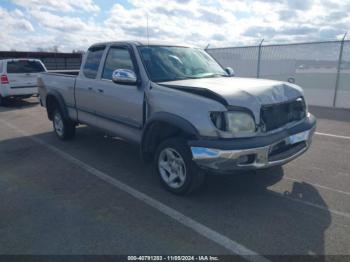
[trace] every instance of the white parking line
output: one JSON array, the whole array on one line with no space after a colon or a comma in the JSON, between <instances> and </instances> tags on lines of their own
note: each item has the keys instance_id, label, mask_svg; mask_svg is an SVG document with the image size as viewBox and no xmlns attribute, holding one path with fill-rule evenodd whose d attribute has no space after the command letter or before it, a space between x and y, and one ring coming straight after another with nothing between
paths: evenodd
<instances>
[{"instance_id":1,"label":"white parking line","mask_svg":"<svg viewBox=\"0 0 350 262\"><path fill-rule=\"evenodd\" d=\"M349 195L350 197L350 192L340 190L332 188L315 183L314 183L307 181L303 181L296 179L288 177L284 176L286 177L283 177L283 179L296 182L304 182L313 186L324 189L325 190L331 191L334 192L341 194Z\"/></svg>"},{"instance_id":2,"label":"white parking line","mask_svg":"<svg viewBox=\"0 0 350 262\"><path fill-rule=\"evenodd\" d=\"M324 172L327 170L324 168L317 167L313 165L308 164L310 165L306 166L301 166L292 162L291 162L288 164L294 168L296 168L305 171L320 171L316 173L313 174L316 175L323 175L325 174L320 174L320 172ZM333 175L333 177L340 176L350 177L350 173L343 172L339 171L336 171Z\"/></svg>"},{"instance_id":3,"label":"white parking line","mask_svg":"<svg viewBox=\"0 0 350 262\"><path fill-rule=\"evenodd\" d=\"M114 186L120 190L127 193L137 199L152 207L162 213L170 217L186 227L190 228L194 231L237 255L241 256L250 261L270 261L259 254L236 242L214 230L189 217L149 196L106 174L85 163L38 138L30 136L30 134L11 124L0 119L1 122L27 138L45 147L55 153L59 155L66 160L78 166L84 170L106 182Z\"/></svg>"},{"instance_id":4,"label":"white parking line","mask_svg":"<svg viewBox=\"0 0 350 262\"><path fill-rule=\"evenodd\" d=\"M344 136L331 134L318 132L315 132L316 135L325 136L333 137L338 138L350 140L350 137L348 136Z\"/></svg>"},{"instance_id":5,"label":"white parking line","mask_svg":"<svg viewBox=\"0 0 350 262\"><path fill-rule=\"evenodd\" d=\"M328 212L341 216L345 217L350 218L350 214L348 213L343 212L335 210L330 209L324 206L306 201L298 199L288 196L281 194L277 192L272 191L268 191L269 194L282 198L287 199L294 202L305 205L322 210Z\"/></svg>"}]
</instances>

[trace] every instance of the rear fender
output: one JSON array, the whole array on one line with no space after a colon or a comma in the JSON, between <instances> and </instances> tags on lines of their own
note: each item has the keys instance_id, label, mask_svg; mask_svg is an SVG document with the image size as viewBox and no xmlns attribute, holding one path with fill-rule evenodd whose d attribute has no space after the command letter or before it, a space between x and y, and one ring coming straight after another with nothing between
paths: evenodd
<instances>
[{"instance_id":1,"label":"rear fender","mask_svg":"<svg viewBox=\"0 0 350 262\"><path fill-rule=\"evenodd\" d=\"M46 99L46 105L48 117L51 121L52 119L52 114L55 108L55 106L58 106L59 109L63 115L64 118L67 119L69 118L68 111L66 104L62 96L58 91L52 90L47 94Z\"/></svg>"}]
</instances>

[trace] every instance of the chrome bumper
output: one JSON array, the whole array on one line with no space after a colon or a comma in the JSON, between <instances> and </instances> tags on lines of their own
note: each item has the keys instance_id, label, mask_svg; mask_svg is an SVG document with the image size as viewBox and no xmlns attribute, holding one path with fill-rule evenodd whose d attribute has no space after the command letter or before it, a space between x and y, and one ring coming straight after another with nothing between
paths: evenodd
<instances>
[{"instance_id":1,"label":"chrome bumper","mask_svg":"<svg viewBox=\"0 0 350 262\"><path fill-rule=\"evenodd\" d=\"M200 167L220 172L225 172L240 169L260 169L284 164L294 159L307 151L311 143L312 136L314 132L315 128L295 134L273 143L262 147L238 150L224 150L202 147L191 147L193 159Z\"/></svg>"}]
</instances>

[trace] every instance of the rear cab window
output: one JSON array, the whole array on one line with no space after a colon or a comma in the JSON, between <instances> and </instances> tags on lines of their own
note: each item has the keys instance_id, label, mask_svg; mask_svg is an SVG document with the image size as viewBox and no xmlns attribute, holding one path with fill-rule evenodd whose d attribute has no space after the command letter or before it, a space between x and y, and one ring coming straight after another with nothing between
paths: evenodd
<instances>
[{"instance_id":1,"label":"rear cab window","mask_svg":"<svg viewBox=\"0 0 350 262\"><path fill-rule=\"evenodd\" d=\"M88 51L87 57L84 65L83 72L84 76L88 78L95 79L97 75L99 67L103 55L104 49L105 51L105 46L97 46L95 47L91 47Z\"/></svg>"},{"instance_id":2,"label":"rear cab window","mask_svg":"<svg viewBox=\"0 0 350 262\"><path fill-rule=\"evenodd\" d=\"M3 61L0 61L0 74L4 73L3 72Z\"/></svg>"},{"instance_id":3,"label":"rear cab window","mask_svg":"<svg viewBox=\"0 0 350 262\"><path fill-rule=\"evenodd\" d=\"M36 73L43 72L46 70L45 69L42 64L38 61L32 60L14 60L12 61L8 61L7 64L7 72L8 74L27 73Z\"/></svg>"}]
</instances>

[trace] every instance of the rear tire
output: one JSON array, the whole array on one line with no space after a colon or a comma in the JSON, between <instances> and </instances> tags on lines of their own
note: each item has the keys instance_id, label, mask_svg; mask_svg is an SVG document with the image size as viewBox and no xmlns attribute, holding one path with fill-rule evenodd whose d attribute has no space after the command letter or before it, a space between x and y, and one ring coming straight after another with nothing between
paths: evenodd
<instances>
[{"instance_id":1,"label":"rear tire","mask_svg":"<svg viewBox=\"0 0 350 262\"><path fill-rule=\"evenodd\" d=\"M55 109L52 116L53 124L54 131L58 138L62 140L69 140L74 138L75 136L75 123L68 119L64 119L63 115L59 109Z\"/></svg>"},{"instance_id":2,"label":"rear tire","mask_svg":"<svg viewBox=\"0 0 350 262\"><path fill-rule=\"evenodd\" d=\"M5 106L7 101L8 100L0 95L0 106Z\"/></svg>"},{"instance_id":3,"label":"rear tire","mask_svg":"<svg viewBox=\"0 0 350 262\"><path fill-rule=\"evenodd\" d=\"M192 193L202 185L205 179L205 174L192 160L192 155L186 141L180 138L170 138L161 143L156 150L155 159L155 169L156 169L160 180L163 186L169 191L178 195L184 195Z\"/></svg>"}]
</instances>

